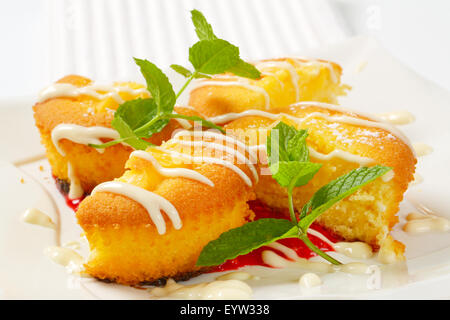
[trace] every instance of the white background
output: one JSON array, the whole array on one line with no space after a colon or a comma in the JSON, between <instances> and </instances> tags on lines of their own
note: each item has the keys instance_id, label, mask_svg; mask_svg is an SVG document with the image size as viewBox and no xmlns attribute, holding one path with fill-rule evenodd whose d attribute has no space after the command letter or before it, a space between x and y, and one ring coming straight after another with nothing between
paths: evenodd
<instances>
[{"instance_id":1,"label":"white background","mask_svg":"<svg viewBox=\"0 0 450 320\"><path fill-rule=\"evenodd\" d=\"M446 89L450 89L450 18L450 1L441 0L332 0L330 2L336 13L342 20L348 36L359 35L370 35L376 37L392 54L421 75L435 82ZM7 1L3 0L1 4L0 17L1 42L0 61L0 69L2 74L0 78L0 97L10 97L35 94L50 81L45 75L52 64L47 53L48 45L46 38L48 31L48 17L45 8L46 0L21 0ZM279 0L276 5L283 6L283 0ZM249 56L245 58L251 59L256 57ZM209 0L213 3L220 0ZM180 2L184 0L168 0ZM210 21L214 26L216 21Z\"/></svg>"}]
</instances>

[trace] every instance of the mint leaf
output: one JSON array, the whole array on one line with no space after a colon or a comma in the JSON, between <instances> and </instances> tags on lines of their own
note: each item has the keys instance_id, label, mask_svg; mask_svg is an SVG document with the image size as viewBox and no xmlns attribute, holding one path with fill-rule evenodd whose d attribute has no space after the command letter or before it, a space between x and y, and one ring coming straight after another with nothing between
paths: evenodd
<instances>
[{"instance_id":1,"label":"mint leaf","mask_svg":"<svg viewBox=\"0 0 450 320\"><path fill-rule=\"evenodd\" d=\"M192 72L186 68L180 65L174 64L173 64L169 66L171 68L178 73L187 78L190 78L188 77L192 76Z\"/></svg>"},{"instance_id":2,"label":"mint leaf","mask_svg":"<svg viewBox=\"0 0 450 320\"><path fill-rule=\"evenodd\" d=\"M269 163L272 164L281 161L300 161L304 162L309 161L309 152L306 144L307 130L298 130L294 127L288 125L283 122L279 122L275 127L271 129L269 136L266 143Z\"/></svg>"},{"instance_id":3,"label":"mint leaf","mask_svg":"<svg viewBox=\"0 0 450 320\"><path fill-rule=\"evenodd\" d=\"M195 27L195 31L197 35L200 40L214 40L218 38L214 35L211 25L207 22L207 21L203 14L199 11L195 9L191 11L191 18L193 23Z\"/></svg>"},{"instance_id":4,"label":"mint leaf","mask_svg":"<svg viewBox=\"0 0 450 320\"><path fill-rule=\"evenodd\" d=\"M157 114L162 113L172 113L176 101L175 94L173 88L166 75L154 64L147 60L143 60L134 58L135 62L140 68L141 72L145 79L147 83L147 87L150 93L156 104L157 108Z\"/></svg>"},{"instance_id":5,"label":"mint leaf","mask_svg":"<svg viewBox=\"0 0 450 320\"><path fill-rule=\"evenodd\" d=\"M254 79L258 79L262 76L261 75L260 71L253 65L244 61L245 60L239 59L239 61L232 67L227 70L227 72L233 73L234 75L247 78Z\"/></svg>"},{"instance_id":6,"label":"mint leaf","mask_svg":"<svg viewBox=\"0 0 450 320\"><path fill-rule=\"evenodd\" d=\"M309 201L302 209L299 226L303 231L306 231L316 218L340 200L350 195L370 182L376 179L392 169L393 168L377 165L373 167L363 167L355 169L331 182L319 189Z\"/></svg>"},{"instance_id":7,"label":"mint leaf","mask_svg":"<svg viewBox=\"0 0 450 320\"><path fill-rule=\"evenodd\" d=\"M193 45L189 50L189 60L192 64L197 72L211 75L223 73L235 65L236 65L239 60L239 49L228 42L220 39L214 40L202 40Z\"/></svg>"},{"instance_id":8,"label":"mint leaf","mask_svg":"<svg viewBox=\"0 0 450 320\"><path fill-rule=\"evenodd\" d=\"M132 130L138 128L152 119L156 115L157 111L156 104L152 98L143 99L139 97L138 99L132 100L127 101L121 104L114 114L114 118L120 117L125 121Z\"/></svg>"},{"instance_id":9,"label":"mint leaf","mask_svg":"<svg viewBox=\"0 0 450 320\"><path fill-rule=\"evenodd\" d=\"M219 265L227 260L235 258L239 255L246 254L260 247L271 243L282 238L295 236L295 229L297 229L293 223L284 219L279 219L267 218L247 223L240 227L228 231L221 234L219 238L208 243L203 249L196 263L199 266L214 266Z\"/></svg>"},{"instance_id":10,"label":"mint leaf","mask_svg":"<svg viewBox=\"0 0 450 320\"><path fill-rule=\"evenodd\" d=\"M211 25L207 21L203 14L197 10L191 10L191 18L193 23L195 27L195 31L197 35L200 40L213 40L218 39L213 32ZM237 76L253 79L260 79L261 75L258 69L254 66L246 62L241 59L239 59L236 64L227 70L226 71L234 74Z\"/></svg>"},{"instance_id":11,"label":"mint leaf","mask_svg":"<svg viewBox=\"0 0 450 320\"><path fill-rule=\"evenodd\" d=\"M143 138L149 138L151 135L160 131L166 126L169 121L168 119L163 119L155 121L150 125L147 124L154 120L157 115L157 107L153 98L144 99L138 98L138 99L127 101L120 106L115 113L112 123L112 127L117 130L122 138L125 138L129 136L135 136ZM129 133L123 126L122 122L124 122L130 130L134 131L133 134ZM144 126L146 125L144 129L138 129Z\"/></svg>"},{"instance_id":12,"label":"mint leaf","mask_svg":"<svg viewBox=\"0 0 450 320\"><path fill-rule=\"evenodd\" d=\"M272 173L272 177L283 187L297 187L302 186L308 183L313 177L321 167L322 165L318 163L307 162L291 161L281 161L270 165L270 169Z\"/></svg>"},{"instance_id":13,"label":"mint leaf","mask_svg":"<svg viewBox=\"0 0 450 320\"><path fill-rule=\"evenodd\" d=\"M120 117L115 117L112 122L112 126L119 132L121 139L122 137L122 142L125 142L135 149L138 150L144 150L149 146L152 144L148 142L139 138L122 118L119 116Z\"/></svg>"}]
</instances>

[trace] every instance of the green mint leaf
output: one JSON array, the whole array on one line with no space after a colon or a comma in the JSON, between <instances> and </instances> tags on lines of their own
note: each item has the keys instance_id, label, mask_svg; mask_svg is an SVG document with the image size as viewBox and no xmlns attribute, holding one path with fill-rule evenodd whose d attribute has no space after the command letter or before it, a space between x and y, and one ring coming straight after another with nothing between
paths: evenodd
<instances>
[{"instance_id":1,"label":"green mint leaf","mask_svg":"<svg viewBox=\"0 0 450 320\"><path fill-rule=\"evenodd\" d=\"M300 161L305 162L309 161L309 150L306 143L306 139L308 135L307 130L298 130L292 138L288 140L287 147L287 152L290 159L296 161Z\"/></svg>"},{"instance_id":2,"label":"green mint leaf","mask_svg":"<svg viewBox=\"0 0 450 320\"><path fill-rule=\"evenodd\" d=\"M393 168L378 165L371 167L363 167L355 169L331 182L319 189L309 201L302 209L299 226L303 231L306 231L316 218L340 200L350 195L359 189L391 170Z\"/></svg>"},{"instance_id":3,"label":"green mint leaf","mask_svg":"<svg viewBox=\"0 0 450 320\"><path fill-rule=\"evenodd\" d=\"M195 9L191 11L191 18L193 23L195 27L195 31L197 35L200 40L214 40L218 38L214 35L211 25L207 22L207 21L203 14L199 11Z\"/></svg>"},{"instance_id":4,"label":"green mint leaf","mask_svg":"<svg viewBox=\"0 0 450 320\"><path fill-rule=\"evenodd\" d=\"M119 106L114 115L114 118L119 117L123 119L132 130L135 130L149 121L154 118L157 112L156 104L152 98L143 99L139 98L134 100L130 100L125 102Z\"/></svg>"},{"instance_id":5,"label":"green mint leaf","mask_svg":"<svg viewBox=\"0 0 450 320\"><path fill-rule=\"evenodd\" d=\"M271 130L266 143L269 163L273 164L279 161L300 161L305 162L309 161L309 152L306 144L307 130L298 130L294 127L288 125L283 122L280 122Z\"/></svg>"},{"instance_id":6,"label":"green mint leaf","mask_svg":"<svg viewBox=\"0 0 450 320\"><path fill-rule=\"evenodd\" d=\"M189 50L189 60L192 64L197 72L210 75L223 73L238 63L239 59L239 49L228 42L220 39L214 40L202 40L193 45Z\"/></svg>"},{"instance_id":7,"label":"green mint leaf","mask_svg":"<svg viewBox=\"0 0 450 320\"><path fill-rule=\"evenodd\" d=\"M270 169L272 173L272 177L283 187L297 187L302 186L308 183L318 171L322 165L318 163L307 162L291 161L281 161L270 165Z\"/></svg>"},{"instance_id":8,"label":"green mint leaf","mask_svg":"<svg viewBox=\"0 0 450 320\"><path fill-rule=\"evenodd\" d=\"M145 150L151 143L148 142L139 138L133 131L125 121L119 116L115 117L112 122L112 126L119 132L120 136L123 140L123 142L125 142L135 149L138 150Z\"/></svg>"},{"instance_id":9,"label":"green mint leaf","mask_svg":"<svg viewBox=\"0 0 450 320\"><path fill-rule=\"evenodd\" d=\"M136 136L142 138L149 138L151 135L160 131L166 126L169 121L168 119L163 119L155 121L157 114L157 106L153 98L144 99L138 98L138 99L127 101L121 105L119 107L115 113L114 119L112 123L113 128L117 130L122 138L130 136ZM126 123L127 127L124 129L122 122ZM133 134L129 133L128 128L133 132ZM151 123L151 125L147 124Z\"/></svg>"},{"instance_id":10,"label":"green mint leaf","mask_svg":"<svg viewBox=\"0 0 450 320\"><path fill-rule=\"evenodd\" d=\"M261 75L260 71L253 65L244 61L241 59L239 59L238 63L226 71L232 73L237 76L253 79L258 79L262 76Z\"/></svg>"},{"instance_id":11,"label":"green mint leaf","mask_svg":"<svg viewBox=\"0 0 450 320\"><path fill-rule=\"evenodd\" d=\"M169 67L186 78L190 78L188 77L192 76L192 72L186 68L180 65L174 64L173 64Z\"/></svg>"},{"instance_id":12,"label":"green mint leaf","mask_svg":"<svg viewBox=\"0 0 450 320\"><path fill-rule=\"evenodd\" d=\"M197 261L197 266L214 266L219 265L227 260L232 259L240 255L246 254L260 247L271 243L282 238L296 236L295 230L297 227L290 221L284 219L280 219L266 218L247 223L240 227L228 231L221 234L219 238L208 243L203 249Z\"/></svg>"},{"instance_id":13,"label":"green mint leaf","mask_svg":"<svg viewBox=\"0 0 450 320\"><path fill-rule=\"evenodd\" d=\"M134 58L135 62L140 68L141 72L145 79L147 83L147 87L150 93L156 104L157 108L157 114L162 113L172 113L176 100L175 93L172 86L167 77L158 67L149 61L140 59Z\"/></svg>"}]
</instances>

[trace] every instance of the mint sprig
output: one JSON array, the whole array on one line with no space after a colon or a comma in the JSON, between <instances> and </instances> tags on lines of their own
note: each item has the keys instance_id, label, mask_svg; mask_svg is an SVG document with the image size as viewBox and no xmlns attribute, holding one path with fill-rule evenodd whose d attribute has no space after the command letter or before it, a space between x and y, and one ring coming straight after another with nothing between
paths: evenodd
<instances>
[{"instance_id":1,"label":"mint sprig","mask_svg":"<svg viewBox=\"0 0 450 320\"><path fill-rule=\"evenodd\" d=\"M299 238L314 252L333 264L339 265L341 263L315 246L308 237L307 232L312 223L322 214L336 203L388 172L392 168L378 165L371 167L363 167L355 169L320 188L301 210L300 221L296 218L293 206L292 192L293 186L306 184L314 175L319 168L312 165L306 153L306 133L281 123L271 130L277 129L281 132L271 131L267 144L270 167L277 165L277 172L272 172L274 177L280 185L288 188L289 199L290 221L282 219L261 219L223 233L218 239L212 241L204 247L197 262L198 266L212 266L221 264L225 261L250 252L260 247L284 238ZM272 135L278 135L279 140L271 139ZM280 155L281 161L275 159L274 154ZM285 166L286 162L291 164ZM296 168L298 172L295 176Z\"/></svg>"},{"instance_id":2,"label":"mint sprig","mask_svg":"<svg viewBox=\"0 0 450 320\"><path fill-rule=\"evenodd\" d=\"M233 259L239 255L246 254L261 246L269 244L274 241L286 237L286 233L291 230L294 226L291 221L283 219L266 218L247 223L242 226L223 233L219 238L208 243L204 248L197 261L197 265L204 266L214 266L222 263L229 259Z\"/></svg>"},{"instance_id":3,"label":"mint sprig","mask_svg":"<svg viewBox=\"0 0 450 320\"><path fill-rule=\"evenodd\" d=\"M193 66L193 71L180 65L175 64L171 65L172 69L186 78L186 82L176 94L171 83L166 75L154 64L147 60L134 58L135 63L139 66L141 72L147 84L147 88L152 98L131 100L120 105L115 114L111 125L120 134L120 139L97 145L89 145L96 148L105 148L120 143L126 143L136 149L144 150L151 144L143 139L145 139L160 131L168 124L170 119L182 119L201 122L203 126L216 129L224 133L223 128L198 116L185 116L173 112L177 100L193 79L202 78L208 78L212 75L227 72L246 77L256 79L260 77L260 72L252 65L247 63L240 58L239 49L230 43L215 36L211 26L201 12L197 10L192 10L192 21L199 39L189 50L189 60Z\"/></svg>"}]
</instances>

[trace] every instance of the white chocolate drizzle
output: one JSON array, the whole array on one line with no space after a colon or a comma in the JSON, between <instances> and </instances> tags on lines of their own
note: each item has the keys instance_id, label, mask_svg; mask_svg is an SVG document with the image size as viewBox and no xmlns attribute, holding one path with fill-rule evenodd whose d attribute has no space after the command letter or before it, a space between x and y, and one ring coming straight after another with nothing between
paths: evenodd
<instances>
[{"instance_id":1,"label":"white chocolate drizzle","mask_svg":"<svg viewBox=\"0 0 450 320\"><path fill-rule=\"evenodd\" d=\"M265 111L252 109L253 110L248 110L238 113L230 113L208 118L209 121L219 124L228 122L240 118L248 116L259 116L268 118L273 120L277 120L283 117L287 118L298 123L303 122L312 117L320 117L331 122L337 122L369 127L373 127L385 130L397 137L410 147L414 151L408 138L399 130L393 126L379 118L368 114L344 108L331 104L316 102L299 102L290 106L292 107L299 106L316 106L327 109L347 113L356 114L368 118L368 120L345 115L337 116L332 116L319 112L313 112L302 118L284 113L280 113L276 114Z\"/></svg>"},{"instance_id":2,"label":"white chocolate drizzle","mask_svg":"<svg viewBox=\"0 0 450 320\"><path fill-rule=\"evenodd\" d=\"M94 98L100 100L110 98L114 99L117 103L121 104L125 102L119 94L121 92L125 92L136 96L144 93L148 93L147 88L142 88L134 89L124 86L119 86L96 84L91 84L87 86L79 87L66 83L55 83L42 90L39 94L38 99L39 103L52 98L63 97L77 97L82 95L86 95Z\"/></svg>"},{"instance_id":3,"label":"white chocolate drizzle","mask_svg":"<svg viewBox=\"0 0 450 320\"><path fill-rule=\"evenodd\" d=\"M165 168L161 166L151 153L141 150L138 150L131 153L129 157L137 157L149 161L153 166L157 172L163 176L170 177L183 177L201 182L214 188L214 183L203 175L199 173L194 170L183 168Z\"/></svg>"},{"instance_id":4,"label":"white chocolate drizzle","mask_svg":"<svg viewBox=\"0 0 450 320\"><path fill-rule=\"evenodd\" d=\"M395 112L390 112L379 114L379 117L385 121L391 123L389 124L398 125L404 125L409 124L415 121L415 118L413 114L408 111L393 111Z\"/></svg>"},{"instance_id":5,"label":"white chocolate drizzle","mask_svg":"<svg viewBox=\"0 0 450 320\"><path fill-rule=\"evenodd\" d=\"M82 256L75 251L71 249L57 246L48 247L44 250L44 254L49 257L52 261L65 267L69 273L78 273L82 272L84 260Z\"/></svg>"},{"instance_id":6,"label":"white chocolate drizzle","mask_svg":"<svg viewBox=\"0 0 450 320\"><path fill-rule=\"evenodd\" d=\"M70 185L68 197L70 199L76 199L81 197L84 195L84 191L79 180L74 171L72 164L69 161L67 165L68 167L68 177L70 181Z\"/></svg>"},{"instance_id":7,"label":"white chocolate drizzle","mask_svg":"<svg viewBox=\"0 0 450 320\"><path fill-rule=\"evenodd\" d=\"M417 142L413 144L413 147L418 157L420 157L428 155L432 153L433 152L433 148L425 143Z\"/></svg>"},{"instance_id":8,"label":"white chocolate drizzle","mask_svg":"<svg viewBox=\"0 0 450 320\"><path fill-rule=\"evenodd\" d=\"M117 131L113 129L99 126L90 127L86 127L74 124L67 124L63 123L58 125L52 130L51 135L52 141L54 145L57 150L62 156L66 155L63 149L59 145L59 141L62 139L67 139L76 143L81 144L87 145L92 144L102 144L101 138L106 138L115 140L120 137ZM103 153L104 149L95 148L98 152Z\"/></svg>"},{"instance_id":9,"label":"white chocolate drizzle","mask_svg":"<svg viewBox=\"0 0 450 320\"><path fill-rule=\"evenodd\" d=\"M67 139L76 143L85 145L94 144L102 144L101 138L118 139L119 135L114 129L98 126L90 127L86 127L74 124L64 124L64 123L56 126L51 133L52 142L57 150L62 156L66 156L66 154L59 144L60 139ZM70 182L69 197L71 199L75 199L83 196L84 192L81 186L78 178L73 168L73 167L69 160L67 164L68 168L68 177ZM99 153L103 153L105 149L99 149L95 148Z\"/></svg>"},{"instance_id":10,"label":"white chocolate drizzle","mask_svg":"<svg viewBox=\"0 0 450 320\"><path fill-rule=\"evenodd\" d=\"M322 284L322 280L321 279L317 274L313 273L306 273L302 275L299 280L299 285L303 288L311 288L319 286Z\"/></svg>"},{"instance_id":11,"label":"white chocolate drizzle","mask_svg":"<svg viewBox=\"0 0 450 320\"><path fill-rule=\"evenodd\" d=\"M450 221L449 219L430 214L409 213L406 218L407 222L405 224L402 229L406 232L410 234L420 234L432 232L445 232L450 231Z\"/></svg>"},{"instance_id":12,"label":"white chocolate drizzle","mask_svg":"<svg viewBox=\"0 0 450 320\"><path fill-rule=\"evenodd\" d=\"M168 200L154 193L142 188L129 184L117 181L109 181L111 182L106 182L99 185L94 188L91 194L93 195L98 192L109 192L125 196L141 204L147 211L151 219L155 225L159 234L164 234L166 231L166 226L164 218L162 215L161 211L164 211L171 221L175 229L179 229L183 226L177 210Z\"/></svg>"},{"instance_id":13,"label":"white chocolate drizzle","mask_svg":"<svg viewBox=\"0 0 450 320\"><path fill-rule=\"evenodd\" d=\"M373 252L371 247L367 243L357 241L353 242L342 242L344 241L334 243L327 238L321 233L313 229L309 228L308 233L312 235L317 237L328 244L337 252L345 255L352 258L359 259L367 259L373 256Z\"/></svg>"},{"instance_id":14,"label":"white chocolate drizzle","mask_svg":"<svg viewBox=\"0 0 450 320\"><path fill-rule=\"evenodd\" d=\"M164 287L160 288L156 287L149 290L152 295L158 298L170 298L192 300L214 300L243 299L250 299L252 295L252 290L245 282L238 280L218 280L210 282L206 282L193 285L183 285L176 283L173 279L169 279Z\"/></svg>"},{"instance_id":15,"label":"white chocolate drizzle","mask_svg":"<svg viewBox=\"0 0 450 320\"><path fill-rule=\"evenodd\" d=\"M56 230L56 226L55 224L49 216L40 210L36 208L30 208L25 211L25 212L22 217L22 220L27 223L44 227Z\"/></svg>"},{"instance_id":16,"label":"white chocolate drizzle","mask_svg":"<svg viewBox=\"0 0 450 320\"><path fill-rule=\"evenodd\" d=\"M254 163L258 162L257 161L257 157L245 144L238 140L225 135L209 131L182 131L174 135L174 139L176 139L185 136L202 137L201 141L181 140L180 139L176 140L176 143L189 146L198 147L198 146L210 148L215 150L224 151L229 154L233 155L237 159L238 163L246 164L252 173L255 181L258 182L259 177ZM225 145L213 142L205 142L203 138L212 138L216 141L224 141L229 145ZM236 149L240 147L249 153L249 158L242 152Z\"/></svg>"},{"instance_id":17,"label":"white chocolate drizzle","mask_svg":"<svg viewBox=\"0 0 450 320\"><path fill-rule=\"evenodd\" d=\"M371 274L376 266L367 264L360 262L354 262L338 265L333 265L327 262L315 261L311 261L307 259L299 257L294 250L275 241L267 246L283 253L288 259L285 258L273 251L269 250L264 250L261 255L263 262L268 265L275 268L286 268L291 267L296 268L300 268L317 272L324 273L341 272L359 274Z\"/></svg>"}]
</instances>

